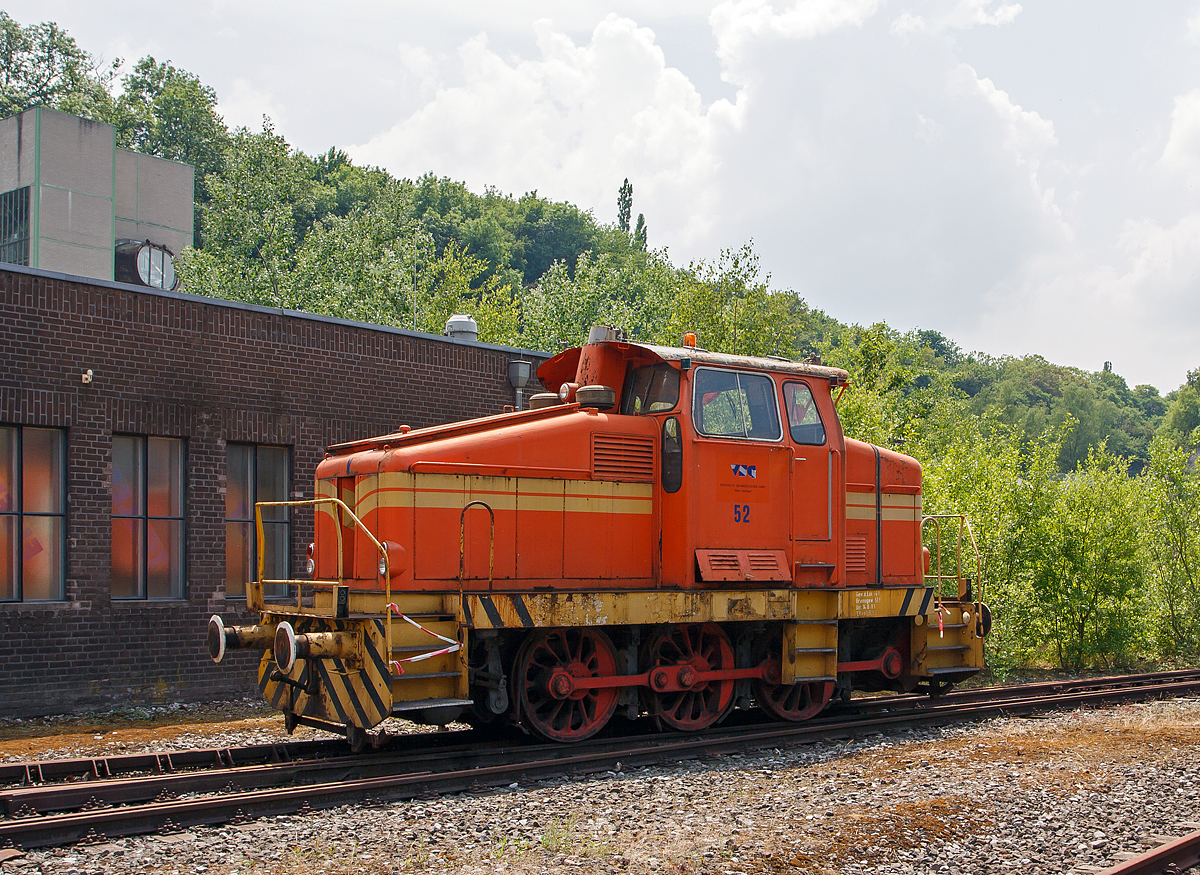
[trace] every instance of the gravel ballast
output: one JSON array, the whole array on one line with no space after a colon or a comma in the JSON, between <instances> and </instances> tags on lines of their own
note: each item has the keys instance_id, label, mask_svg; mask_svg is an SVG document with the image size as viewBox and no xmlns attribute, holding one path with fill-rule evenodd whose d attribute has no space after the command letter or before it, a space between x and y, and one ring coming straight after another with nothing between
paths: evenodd
<instances>
[{"instance_id":1,"label":"gravel ballast","mask_svg":"<svg viewBox=\"0 0 1200 875\"><path fill-rule=\"evenodd\" d=\"M1190 698L1091 711L1059 712L1036 719L1005 718L954 727L903 731L847 742L832 742L510 787L484 793L315 812L163 836L120 839L97 845L31 851L2 863L3 875L119 873L361 873L388 872L491 873L895 873L1087 872L1113 863L1117 852L1141 852L1155 835L1182 835L1185 822L1200 820L1200 699ZM261 716L262 727L190 726L170 737L198 746L220 746L274 737L273 717Z\"/></svg>"}]
</instances>

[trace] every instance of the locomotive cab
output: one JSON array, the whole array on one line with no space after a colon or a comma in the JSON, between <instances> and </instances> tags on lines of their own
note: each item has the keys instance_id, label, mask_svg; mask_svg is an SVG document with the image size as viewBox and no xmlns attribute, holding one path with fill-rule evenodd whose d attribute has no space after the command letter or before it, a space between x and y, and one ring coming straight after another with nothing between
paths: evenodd
<instances>
[{"instance_id":1,"label":"locomotive cab","mask_svg":"<svg viewBox=\"0 0 1200 875\"><path fill-rule=\"evenodd\" d=\"M644 714L670 729L699 730L718 722L735 707L759 706L779 719L804 720L853 687L936 693L981 668L986 609L964 583L960 554L926 579L922 532L938 535L954 521L922 518L920 465L912 458L844 437L834 396L848 385L846 371L819 365L628 342L614 329L596 328L585 345L551 358L537 373L547 392L532 396L531 409L333 446L317 470L314 500L316 519L311 580L249 582L248 601L261 615L254 627L227 628L214 616L208 636L214 660L234 647L267 648L259 665L260 689L290 722L342 728L355 744L389 715L429 722L509 720L544 738L572 742L599 732L618 709L633 719ZM295 594L293 604L265 603L265 586Z\"/></svg>"}]
</instances>

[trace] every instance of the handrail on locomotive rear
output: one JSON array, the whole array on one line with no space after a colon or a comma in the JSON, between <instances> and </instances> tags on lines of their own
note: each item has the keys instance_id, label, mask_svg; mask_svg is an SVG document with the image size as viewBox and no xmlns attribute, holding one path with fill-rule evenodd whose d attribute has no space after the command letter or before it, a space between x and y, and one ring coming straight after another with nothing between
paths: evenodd
<instances>
[{"instance_id":1,"label":"handrail on locomotive rear","mask_svg":"<svg viewBox=\"0 0 1200 875\"><path fill-rule=\"evenodd\" d=\"M459 572L458 582L459 586L460 604L463 598L465 575L465 520L467 511L474 506L483 507L489 514L490 519L489 564L489 583L488 590L491 591L494 581L494 551L495 529L495 515L492 507L482 500L472 500L465 504L460 513L460 539Z\"/></svg>"},{"instance_id":2,"label":"handrail on locomotive rear","mask_svg":"<svg viewBox=\"0 0 1200 875\"><path fill-rule=\"evenodd\" d=\"M265 584L280 583L284 584L297 583L297 607L301 602L300 582L317 586L337 586L343 578L343 550L338 550L338 581L286 581L264 580L265 556L262 548L265 537L261 508L266 507L293 507L332 504L339 506L367 536L382 556L386 606L385 629L386 646L390 662L392 651L392 607L390 561L387 549L370 531L344 501L334 497L322 497L306 500L256 502L255 509L258 555L258 573L255 585L247 589L247 606L248 610L261 611L264 607L263 588Z\"/></svg>"},{"instance_id":3,"label":"handrail on locomotive rear","mask_svg":"<svg viewBox=\"0 0 1200 875\"><path fill-rule=\"evenodd\" d=\"M927 581L932 579L936 588L937 602L940 611L941 606L943 582L952 580L956 582L959 597L964 593L963 580L963 532L966 531L975 560L975 575L974 580L977 584L974 601L982 604L984 584L981 554L969 520L965 514L937 514L922 516L921 527L923 536L927 523L933 523L935 554L935 573L923 575ZM957 520L957 540L955 546L955 571L954 575L942 573L942 521Z\"/></svg>"}]
</instances>

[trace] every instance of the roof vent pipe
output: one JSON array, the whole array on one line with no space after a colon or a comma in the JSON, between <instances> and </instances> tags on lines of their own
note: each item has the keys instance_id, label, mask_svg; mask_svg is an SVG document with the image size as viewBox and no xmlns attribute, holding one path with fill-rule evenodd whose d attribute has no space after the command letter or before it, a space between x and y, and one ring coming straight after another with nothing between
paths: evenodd
<instances>
[{"instance_id":1,"label":"roof vent pipe","mask_svg":"<svg viewBox=\"0 0 1200 875\"><path fill-rule=\"evenodd\" d=\"M455 314L448 319L445 325L444 335L452 338L473 341L478 341L478 325L471 315L463 314Z\"/></svg>"}]
</instances>

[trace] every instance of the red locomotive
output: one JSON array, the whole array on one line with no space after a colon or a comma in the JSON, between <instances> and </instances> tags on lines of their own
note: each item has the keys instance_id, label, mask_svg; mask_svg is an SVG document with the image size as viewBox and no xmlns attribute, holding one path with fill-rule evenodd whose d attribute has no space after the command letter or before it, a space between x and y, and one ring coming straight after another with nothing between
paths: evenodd
<instances>
[{"instance_id":1,"label":"red locomotive","mask_svg":"<svg viewBox=\"0 0 1200 875\"><path fill-rule=\"evenodd\" d=\"M316 520L310 580L250 581L247 599L262 616L255 626L227 627L214 615L208 642L214 660L235 646L266 649L258 670L261 691L289 722L341 730L358 746L371 728L393 714L422 722L510 720L547 739L572 742L594 735L618 712L684 731L711 727L736 707L760 707L781 720L805 720L851 689L937 692L980 671L990 616L955 555L952 574L929 574L922 524L939 531L943 520L922 518L921 467L910 457L843 437L834 396L847 385L847 372L823 365L630 343L613 329L596 328L586 344L545 362L537 376L550 392L532 396L530 409L334 446L317 469L315 500ZM264 587L294 588L293 604L264 603Z\"/></svg>"}]
</instances>

